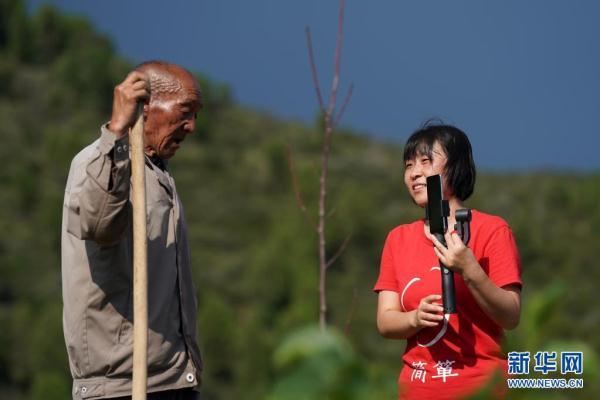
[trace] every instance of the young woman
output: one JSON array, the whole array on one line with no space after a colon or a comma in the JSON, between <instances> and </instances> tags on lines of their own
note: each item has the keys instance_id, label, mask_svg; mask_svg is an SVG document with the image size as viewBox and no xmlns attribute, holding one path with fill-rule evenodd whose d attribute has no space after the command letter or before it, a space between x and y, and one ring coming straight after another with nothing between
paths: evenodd
<instances>
[{"instance_id":1,"label":"young woman","mask_svg":"<svg viewBox=\"0 0 600 400\"><path fill-rule=\"evenodd\" d=\"M494 374L506 373L506 358L500 349L504 330L514 329L519 324L521 279L518 252L511 229L503 219L472 209L471 238L467 248L453 229L455 211L464 207L463 203L473 192L476 174L470 143L465 133L455 127L447 125L427 125L409 137L404 150L404 182L415 204L424 209L427 203L426 177L440 173L443 179L444 197L449 201L450 211L445 247L430 234L427 222L423 219L397 227L388 234L383 250L379 277L374 289L378 294L377 327L382 336L392 339L407 339L407 344L403 359L404 364L399 379L399 399L458 399L475 393L485 385ZM444 314L441 304L441 277L439 260L455 273L457 314Z\"/></svg>"}]
</instances>

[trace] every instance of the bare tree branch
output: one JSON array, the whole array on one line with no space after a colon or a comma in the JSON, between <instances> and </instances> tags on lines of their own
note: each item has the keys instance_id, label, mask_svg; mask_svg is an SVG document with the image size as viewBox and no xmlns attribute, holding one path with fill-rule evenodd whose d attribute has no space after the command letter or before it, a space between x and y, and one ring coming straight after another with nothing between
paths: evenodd
<instances>
[{"instance_id":1,"label":"bare tree branch","mask_svg":"<svg viewBox=\"0 0 600 400\"><path fill-rule=\"evenodd\" d=\"M352 93L351 85L342 106L339 117L334 119L340 76L341 52L343 37L343 20L345 4L345 0L339 0L338 27L334 60L334 72L328 106L325 108L318 79L317 70L314 58L312 39L310 29L306 28L306 33L309 61L314 85L320 109L324 132L321 159L321 172L319 180L318 221L316 225L316 229L318 236L319 278L319 324L322 331L326 328L327 305L326 300L326 270L343 252L349 240L350 236L346 239L332 259L328 261L326 253L326 240L325 229L327 216L325 214L326 206L328 169L332 137L335 126L340 120ZM306 213L306 208L301 198L296 177L294 180L294 188L300 208ZM295 177L290 151L289 155L290 163L290 170Z\"/></svg>"},{"instance_id":2,"label":"bare tree branch","mask_svg":"<svg viewBox=\"0 0 600 400\"><path fill-rule=\"evenodd\" d=\"M324 116L325 122L325 132L322 151L322 161L321 174L319 184L319 198L318 221L317 231L319 239L319 292L320 304L319 323L322 331L326 326L326 316L327 312L326 297L326 279L327 261L326 256L325 217L327 186L328 167L332 130L330 116L327 112Z\"/></svg>"},{"instance_id":3,"label":"bare tree branch","mask_svg":"<svg viewBox=\"0 0 600 400\"><path fill-rule=\"evenodd\" d=\"M341 120L345 111L347 104L348 104L353 92L353 85L352 83L349 87L341 107L339 111L336 115L336 117L333 125L334 129L335 129Z\"/></svg>"},{"instance_id":4,"label":"bare tree branch","mask_svg":"<svg viewBox=\"0 0 600 400\"><path fill-rule=\"evenodd\" d=\"M329 268L339 257L344 251L352 235L352 231L344 240L340 247L333 257L330 258L327 263L326 267Z\"/></svg>"},{"instance_id":5,"label":"bare tree branch","mask_svg":"<svg viewBox=\"0 0 600 400\"><path fill-rule=\"evenodd\" d=\"M307 44L309 60L312 76L313 82L315 89L319 106L321 113L324 113L325 111L323 99L321 93L318 77L316 65L314 59L314 55L311 35L310 28L306 26L305 31L307 40Z\"/></svg>"},{"instance_id":6,"label":"bare tree branch","mask_svg":"<svg viewBox=\"0 0 600 400\"><path fill-rule=\"evenodd\" d=\"M334 58L334 74L332 82L331 93L329 101L329 105L327 113L333 118L333 115L337 99L337 92L339 85L339 81L341 58L341 52L343 37L343 20L345 4L345 0L340 0L339 12L338 17L338 29L337 33L335 53Z\"/></svg>"},{"instance_id":7,"label":"bare tree branch","mask_svg":"<svg viewBox=\"0 0 600 400\"><path fill-rule=\"evenodd\" d=\"M287 149L288 167L292 181L293 187L294 192L298 206L304 214L307 221L316 231L317 225L311 217L303 200L300 189L299 184L295 170L293 160L293 156L292 151L290 146L288 144Z\"/></svg>"}]
</instances>

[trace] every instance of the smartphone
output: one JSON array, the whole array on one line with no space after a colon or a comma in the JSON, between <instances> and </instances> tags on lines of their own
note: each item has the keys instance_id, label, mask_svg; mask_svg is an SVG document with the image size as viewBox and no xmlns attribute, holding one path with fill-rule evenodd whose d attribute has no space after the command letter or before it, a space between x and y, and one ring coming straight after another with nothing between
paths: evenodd
<instances>
[{"instance_id":1,"label":"smartphone","mask_svg":"<svg viewBox=\"0 0 600 400\"><path fill-rule=\"evenodd\" d=\"M447 215L444 211L443 187L441 175L439 174L427 177L427 215L429 222L429 226L431 234L439 234L444 235L447 230Z\"/></svg>"}]
</instances>

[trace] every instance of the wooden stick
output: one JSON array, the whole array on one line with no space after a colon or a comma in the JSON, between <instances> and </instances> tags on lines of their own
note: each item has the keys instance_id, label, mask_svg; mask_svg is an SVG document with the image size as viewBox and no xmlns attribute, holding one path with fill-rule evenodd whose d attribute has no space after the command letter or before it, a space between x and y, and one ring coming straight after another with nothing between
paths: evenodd
<instances>
[{"instance_id":1,"label":"wooden stick","mask_svg":"<svg viewBox=\"0 0 600 400\"><path fill-rule=\"evenodd\" d=\"M146 400L147 384L147 358L148 324L147 289L148 285L147 274L147 254L146 209L145 174L143 107L141 103L138 107L138 114L136 122L130 132L131 166L131 186L132 193L131 198L133 210L133 304L134 310L133 337L133 365L132 400Z\"/></svg>"}]
</instances>

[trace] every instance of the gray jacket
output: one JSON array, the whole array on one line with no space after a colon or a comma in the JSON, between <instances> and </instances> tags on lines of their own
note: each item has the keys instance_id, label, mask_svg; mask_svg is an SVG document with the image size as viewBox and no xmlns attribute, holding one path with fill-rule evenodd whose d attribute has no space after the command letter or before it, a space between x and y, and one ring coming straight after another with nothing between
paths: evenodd
<instances>
[{"instance_id":1,"label":"gray jacket","mask_svg":"<svg viewBox=\"0 0 600 400\"><path fill-rule=\"evenodd\" d=\"M104 125L100 138L82 150L72 161L64 198L62 228L63 325L73 382L73 399L109 398L131 394L132 357L132 228L130 194L130 163L127 136L118 140ZM146 158L147 231L148 235L148 392L199 386L202 363L197 341L196 323L197 305L190 267L190 258L182 206L178 196L173 178Z\"/></svg>"}]
</instances>

